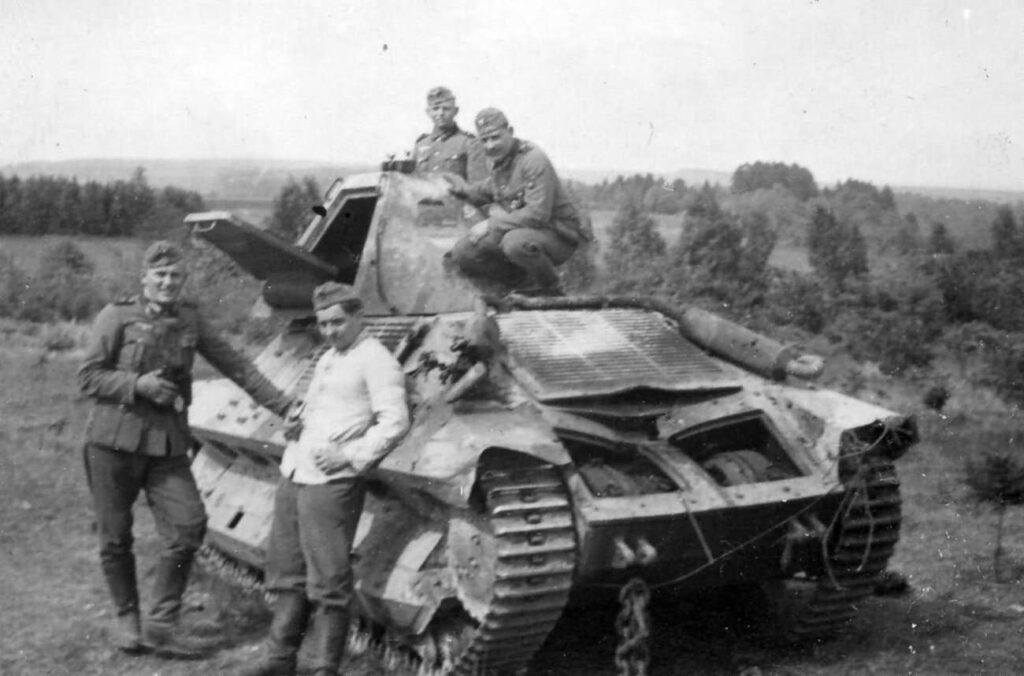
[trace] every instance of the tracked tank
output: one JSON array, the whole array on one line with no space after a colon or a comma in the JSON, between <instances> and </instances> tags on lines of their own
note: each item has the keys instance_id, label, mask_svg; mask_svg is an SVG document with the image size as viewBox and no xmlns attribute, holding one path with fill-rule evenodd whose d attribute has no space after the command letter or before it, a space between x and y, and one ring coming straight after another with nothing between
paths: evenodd
<instances>
[{"instance_id":1,"label":"tracked tank","mask_svg":"<svg viewBox=\"0 0 1024 676\"><path fill-rule=\"evenodd\" d=\"M278 386L301 397L324 345L316 333L309 300L312 287L329 278L357 286L366 303L367 329L393 351L405 371L413 425L401 443L375 467L354 545L358 625L364 635L409 653L423 669L452 674L515 673L525 669L568 605L613 602L623 585L639 580L657 596L676 597L715 588L762 588L784 634L795 639L826 637L843 629L885 568L901 534L900 492L894 463L917 439L914 419L809 383L822 367L818 360L695 307L671 307L644 297L527 297L457 274L444 254L479 216L449 194L443 180L388 171L344 178L332 185L305 233L290 245L224 212L193 214L187 220L196 235L224 250L264 285L257 312L282 314L288 326L259 356L256 363ZM192 466L210 517L207 556L255 585L263 568L279 459L285 445L283 421L259 407L228 380L197 382L190 424L201 446Z\"/></svg>"}]
</instances>

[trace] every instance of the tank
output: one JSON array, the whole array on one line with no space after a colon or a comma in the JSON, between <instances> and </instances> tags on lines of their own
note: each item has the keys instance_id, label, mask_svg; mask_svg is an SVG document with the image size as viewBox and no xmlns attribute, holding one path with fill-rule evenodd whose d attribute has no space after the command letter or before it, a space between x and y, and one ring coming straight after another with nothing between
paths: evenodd
<instances>
[{"instance_id":1,"label":"tank","mask_svg":"<svg viewBox=\"0 0 1024 676\"><path fill-rule=\"evenodd\" d=\"M901 500L894 462L918 439L913 418L813 385L821 360L695 307L672 307L648 298L596 296L523 297L490 282L463 278L444 256L480 215L449 195L444 180L385 171L337 180L296 244L284 242L222 211L188 216L194 234L218 246L264 284L256 312L280 315L288 324L255 362L278 386L301 397L324 345L316 333L309 297L313 286L329 278L357 286L366 303L367 327L403 364L413 421L409 434L371 471L367 499L353 546L358 631L407 654L423 669L455 674L522 672L568 606L617 602L623 586L638 580L658 598L678 598L717 588L761 588L783 634L795 639L824 638L842 630L885 569L900 536ZM190 425L200 445L192 466L210 517L206 557L257 587L265 557L285 424L226 379L196 383Z\"/></svg>"}]
</instances>

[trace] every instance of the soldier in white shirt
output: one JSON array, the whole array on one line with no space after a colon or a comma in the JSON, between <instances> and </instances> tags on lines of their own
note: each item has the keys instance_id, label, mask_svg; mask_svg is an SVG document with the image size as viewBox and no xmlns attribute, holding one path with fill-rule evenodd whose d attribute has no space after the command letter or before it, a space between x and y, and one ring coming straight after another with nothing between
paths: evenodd
<instances>
[{"instance_id":1,"label":"soldier in white shirt","mask_svg":"<svg viewBox=\"0 0 1024 676\"><path fill-rule=\"evenodd\" d=\"M353 585L349 553L363 504L364 484L362 476L390 450L408 429L409 419L403 373L397 360L378 340L363 331L363 304L351 287L329 281L315 289L313 299L319 330L330 347L318 360L301 415L301 436L287 445L282 459L267 557L267 588L278 594L264 657L245 674L249 676L293 676L296 672L296 657L311 618L315 676L336 675L344 651Z\"/></svg>"}]
</instances>

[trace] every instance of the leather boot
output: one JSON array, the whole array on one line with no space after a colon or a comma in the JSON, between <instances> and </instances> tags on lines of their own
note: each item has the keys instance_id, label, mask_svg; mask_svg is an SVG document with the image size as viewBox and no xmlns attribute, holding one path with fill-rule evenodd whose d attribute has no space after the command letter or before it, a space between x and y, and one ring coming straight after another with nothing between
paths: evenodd
<instances>
[{"instance_id":1,"label":"leather boot","mask_svg":"<svg viewBox=\"0 0 1024 676\"><path fill-rule=\"evenodd\" d=\"M156 655L167 659L190 660L199 660L208 658L215 652L218 646L218 641L200 638L186 635L177 624L164 624L151 621L146 623L142 633L141 644L144 649Z\"/></svg>"},{"instance_id":2,"label":"leather boot","mask_svg":"<svg viewBox=\"0 0 1024 676\"><path fill-rule=\"evenodd\" d=\"M124 652L131 654L142 652L143 648L141 644L141 629L139 614L136 610L117 616L111 630L111 638L115 647Z\"/></svg>"},{"instance_id":3,"label":"leather boot","mask_svg":"<svg viewBox=\"0 0 1024 676\"><path fill-rule=\"evenodd\" d=\"M134 559L129 552L126 556L104 560L102 564L102 570L116 608L116 617L110 632L112 642L116 648L125 652L132 653L141 651L140 638L140 626L137 585Z\"/></svg>"},{"instance_id":4,"label":"leather boot","mask_svg":"<svg viewBox=\"0 0 1024 676\"><path fill-rule=\"evenodd\" d=\"M317 609L313 624L313 661L313 676L336 676L346 647L350 616L348 610L343 608L321 606Z\"/></svg>"},{"instance_id":5,"label":"leather boot","mask_svg":"<svg viewBox=\"0 0 1024 676\"><path fill-rule=\"evenodd\" d=\"M161 557L156 566L153 584L153 603L149 617L155 623L168 625L176 623L179 616L182 603L182 598L187 587L189 575L193 558L189 557Z\"/></svg>"},{"instance_id":6,"label":"leather boot","mask_svg":"<svg viewBox=\"0 0 1024 676\"><path fill-rule=\"evenodd\" d=\"M273 604L273 617L263 655L258 663L239 672L239 676L294 676L296 672L297 655L307 628L311 606L305 594L300 592L280 592Z\"/></svg>"}]
</instances>

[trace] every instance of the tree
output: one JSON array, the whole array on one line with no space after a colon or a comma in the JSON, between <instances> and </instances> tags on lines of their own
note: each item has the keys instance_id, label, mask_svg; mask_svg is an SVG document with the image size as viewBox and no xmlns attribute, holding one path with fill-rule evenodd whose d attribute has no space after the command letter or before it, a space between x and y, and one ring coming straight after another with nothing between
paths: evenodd
<instances>
[{"instance_id":1,"label":"tree","mask_svg":"<svg viewBox=\"0 0 1024 676\"><path fill-rule=\"evenodd\" d=\"M1013 455L1004 453L985 452L979 461L970 458L966 464L966 482L977 502L991 504L997 516L997 522L993 553L993 567L996 580L1001 582L1002 574L1001 562L1004 554L1003 538L1005 514L1007 506L1024 504L1024 463Z\"/></svg>"},{"instance_id":2,"label":"tree","mask_svg":"<svg viewBox=\"0 0 1024 676\"><path fill-rule=\"evenodd\" d=\"M290 175L287 183L275 199L268 229L272 232L289 241L293 241L299 237L308 225L311 219L311 209L322 202L322 193L315 178L311 176L304 176L301 181L297 181Z\"/></svg>"},{"instance_id":3,"label":"tree","mask_svg":"<svg viewBox=\"0 0 1024 676\"><path fill-rule=\"evenodd\" d=\"M733 175L731 187L734 193L743 193L780 186L784 188L801 201L805 201L818 195L818 189L811 172L807 169L796 164L787 165L783 163L754 162L742 165L736 169Z\"/></svg>"},{"instance_id":4,"label":"tree","mask_svg":"<svg viewBox=\"0 0 1024 676\"><path fill-rule=\"evenodd\" d=\"M809 224L807 237L809 261L816 273L828 282L835 289L840 289L849 278L861 276L868 272L866 242L857 227L844 224L837 220L833 212L829 209L819 206L815 211Z\"/></svg>"},{"instance_id":5,"label":"tree","mask_svg":"<svg viewBox=\"0 0 1024 676\"><path fill-rule=\"evenodd\" d=\"M933 254L952 254L955 250L955 245L949 233L946 225L942 222L933 222L928 244L928 251Z\"/></svg>"},{"instance_id":6,"label":"tree","mask_svg":"<svg viewBox=\"0 0 1024 676\"><path fill-rule=\"evenodd\" d=\"M992 250L995 256L1002 258L1017 258L1024 252L1024 246L1013 211L1008 205L1001 205L998 210L992 225Z\"/></svg>"},{"instance_id":7,"label":"tree","mask_svg":"<svg viewBox=\"0 0 1024 676\"><path fill-rule=\"evenodd\" d=\"M913 212L909 212L903 218L902 222L894 236L893 243L897 252L901 255L909 255L918 252L921 247L920 229L917 217Z\"/></svg>"},{"instance_id":8,"label":"tree","mask_svg":"<svg viewBox=\"0 0 1024 676\"><path fill-rule=\"evenodd\" d=\"M620 293L652 293L663 283L666 248L666 242L657 231L653 219L641 211L635 199L626 199L618 211L608 232L608 249L604 254L604 262L609 281L608 286L610 291Z\"/></svg>"}]
</instances>

